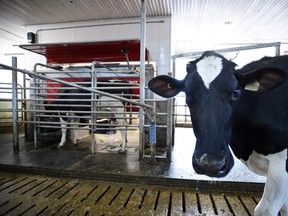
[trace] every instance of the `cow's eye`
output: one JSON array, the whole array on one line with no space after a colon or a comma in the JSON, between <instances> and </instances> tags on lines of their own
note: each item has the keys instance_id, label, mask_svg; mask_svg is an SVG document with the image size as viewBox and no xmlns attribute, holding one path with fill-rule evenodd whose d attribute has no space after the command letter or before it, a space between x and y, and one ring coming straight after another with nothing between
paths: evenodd
<instances>
[{"instance_id":1,"label":"cow's eye","mask_svg":"<svg viewBox=\"0 0 288 216\"><path fill-rule=\"evenodd\" d=\"M232 100L235 101L239 100L239 99L241 95L241 91L238 87L237 89L235 89L232 96Z\"/></svg>"},{"instance_id":2,"label":"cow's eye","mask_svg":"<svg viewBox=\"0 0 288 216\"><path fill-rule=\"evenodd\" d=\"M167 83L166 85L168 89L172 89L173 87L173 85L171 83Z\"/></svg>"}]
</instances>

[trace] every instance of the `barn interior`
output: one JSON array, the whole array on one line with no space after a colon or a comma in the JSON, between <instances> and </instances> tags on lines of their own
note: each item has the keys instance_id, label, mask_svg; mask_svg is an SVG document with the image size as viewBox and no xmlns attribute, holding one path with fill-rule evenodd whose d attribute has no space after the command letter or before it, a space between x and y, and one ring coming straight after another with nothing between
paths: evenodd
<instances>
[{"instance_id":1,"label":"barn interior","mask_svg":"<svg viewBox=\"0 0 288 216\"><path fill-rule=\"evenodd\" d=\"M147 87L147 83L153 76L170 73L174 77L181 79L185 76L187 62L196 59L204 50L217 50L227 58L233 60L239 67L267 55L271 56L287 54L288 46L286 1L200 1L185 0L181 1L166 0L156 1L64 1L12 1L0 1L0 45L0 64L13 66L13 58L17 60L15 67L19 69L17 83L24 92L20 97L18 106L17 120L13 119L12 70L0 66L0 71L3 75L0 82L0 195L0 214L54 215L59 210L58 215L80 215L95 214L100 208L99 215L131 215L131 211L144 215L162 214L169 215L251 215L263 192L265 178L251 173L236 157L234 167L225 178L213 178L196 174L192 167L192 157L195 141L188 109L185 103L184 93L171 100L164 100L152 94ZM136 95L144 91L144 104L156 106L159 114L156 120L156 134L157 140L155 156L149 142L150 118L139 105L126 115L127 127L127 147L124 154L118 153L122 138L119 130L111 125L111 121L102 129L94 134L90 133L91 123L79 131L79 143L74 146L75 124L71 122L65 147L56 148L62 136L59 120L51 125L32 118L40 111L32 107L47 100L47 95L33 99L33 88L38 84L47 86L47 82L20 71L24 69L31 73L50 74L50 79L57 78L78 84L91 75L96 61L97 63L98 82L109 79L128 80L130 89L136 89ZM41 181L67 181L69 186L59 184L68 196L57 196L61 204L43 205L55 198L54 189L43 188L47 193L44 199L34 200L39 195L24 191L32 184L36 184L31 191L37 188ZM71 203L79 192L76 185L89 184L85 181L98 182L107 184L99 195L95 207L89 202L81 205L82 201ZM60 75L54 68L48 68L44 65L61 65L64 69ZM124 69L129 72L113 75L110 68ZM87 198L93 188L86 185L89 190L84 187ZM134 95L129 99L140 102L139 97ZM34 130L34 124L42 122L38 130ZM79 46L73 51L69 50L69 46ZM139 49L144 45L144 55ZM32 198L34 204L26 204ZM55 86L58 91L64 86ZM125 200L121 204L116 205L121 199ZM143 4L146 9L143 18ZM93 47L96 43L103 47ZM195 201L190 200L193 194ZM136 43L137 47L129 46ZM132 197L137 192L139 196Z\"/></svg>"}]
</instances>

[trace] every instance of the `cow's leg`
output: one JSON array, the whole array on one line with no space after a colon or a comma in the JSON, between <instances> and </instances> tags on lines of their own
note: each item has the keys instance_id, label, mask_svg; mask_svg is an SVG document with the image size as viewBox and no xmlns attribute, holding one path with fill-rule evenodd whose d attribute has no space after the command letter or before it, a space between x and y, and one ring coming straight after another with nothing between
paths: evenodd
<instances>
[{"instance_id":1,"label":"cow's leg","mask_svg":"<svg viewBox=\"0 0 288 216\"><path fill-rule=\"evenodd\" d=\"M62 134L61 136L61 140L57 147L58 148L60 148L64 146L66 141L67 131L67 121L66 121L62 118L60 116L61 130Z\"/></svg>"},{"instance_id":2,"label":"cow's leg","mask_svg":"<svg viewBox=\"0 0 288 216\"><path fill-rule=\"evenodd\" d=\"M125 109L120 101L112 99L108 97L103 96L102 99L104 99L102 103L102 100L101 102L101 106L105 107L105 106L110 108L105 109L112 113L115 117L117 121L117 124L122 125L126 125L125 114L124 116ZM121 126L116 129L120 130L121 135L122 139L121 147L119 151L117 152L121 153L125 153L126 152L127 136L127 127L123 126L121 128ZM105 100L111 100L109 101L104 101Z\"/></svg>"},{"instance_id":3,"label":"cow's leg","mask_svg":"<svg viewBox=\"0 0 288 216\"><path fill-rule=\"evenodd\" d=\"M76 117L74 120L75 126L74 133L74 137L73 142L76 146L78 144L79 140L79 135L78 131L79 133L78 129L79 131L79 126L80 118Z\"/></svg>"},{"instance_id":4,"label":"cow's leg","mask_svg":"<svg viewBox=\"0 0 288 216\"><path fill-rule=\"evenodd\" d=\"M288 199L286 199L286 201L282 207L280 211L281 212L281 216L288 216Z\"/></svg>"},{"instance_id":5,"label":"cow's leg","mask_svg":"<svg viewBox=\"0 0 288 216\"><path fill-rule=\"evenodd\" d=\"M119 128L118 126L118 131L119 129L121 134L122 140L121 147L119 151L117 152L121 153L125 153L126 152L127 140L127 127L123 126L127 124L126 121L124 113L125 111L124 107L120 107L124 105L122 103L118 101L114 101L113 103L114 107L112 106L111 106L110 110L113 114L115 117L117 121L117 124L121 125ZM115 107L116 106L118 107Z\"/></svg>"},{"instance_id":6,"label":"cow's leg","mask_svg":"<svg viewBox=\"0 0 288 216\"><path fill-rule=\"evenodd\" d=\"M264 190L263 195L258 205L256 206L254 214L256 216L264 215L267 216L277 216L281 208L283 207L283 213L285 210L285 206L287 202L288 196L288 174L286 170L286 166L287 150L283 150L283 151L278 153L266 156L265 159L269 160L268 170L267 175L267 179ZM287 216L287 211L286 214Z\"/></svg>"},{"instance_id":7,"label":"cow's leg","mask_svg":"<svg viewBox=\"0 0 288 216\"><path fill-rule=\"evenodd\" d=\"M264 215L271 216L277 216L280 210L281 209L283 213L285 212L285 201L287 198L287 193L288 187L287 189L288 179L286 175L286 178L285 178L281 176L282 172L275 173L276 172L270 172L275 174L272 178L272 176L268 176L267 178L267 182L266 182L263 195L258 205L256 206L254 214L256 216L260 216ZM286 214L285 214L281 214L281 216L285 215L287 216L287 208L286 210Z\"/></svg>"},{"instance_id":8,"label":"cow's leg","mask_svg":"<svg viewBox=\"0 0 288 216\"><path fill-rule=\"evenodd\" d=\"M122 140L121 147L119 151L119 153L124 153L126 152L127 142L127 128L122 126L123 127L119 127L119 129L121 134ZM126 122L124 118L124 115L120 114L116 115L115 116L117 120L117 124L122 125L126 125Z\"/></svg>"}]
</instances>

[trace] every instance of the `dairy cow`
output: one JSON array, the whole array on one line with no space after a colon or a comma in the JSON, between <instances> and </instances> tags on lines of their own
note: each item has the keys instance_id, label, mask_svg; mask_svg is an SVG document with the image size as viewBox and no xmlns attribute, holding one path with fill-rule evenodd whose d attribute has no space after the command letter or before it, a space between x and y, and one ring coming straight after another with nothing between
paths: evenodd
<instances>
[{"instance_id":1,"label":"dairy cow","mask_svg":"<svg viewBox=\"0 0 288 216\"><path fill-rule=\"evenodd\" d=\"M76 88L68 89L64 89L59 91L57 97L50 103L45 105L45 110L55 110L60 111L61 132L62 132L61 139L57 147L60 148L64 146L66 142L67 130L67 123L73 120L76 128L73 142L76 144L78 143L78 135L77 124L83 116L88 116L87 112L91 112L91 96L90 92L85 91L81 89L74 89ZM120 131L122 139L121 147L118 153L125 153L125 149L127 144L127 133L126 128L127 124L125 118L125 108L123 103L119 100L104 96L99 95L96 105L98 107L98 111L108 111L111 115L105 113L105 117L115 118L117 122L118 128ZM125 96L131 94L131 90L129 88L123 89L124 86L120 84L125 82L123 81L114 80L110 81L106 81L107 84L98 85L98 87L109 87L105 92L113 94ZM81 85L85 87L91 87L87 85L83 84Z\"/></svg>"},{"instance_id":2,"label":"dairy cow","mask_svg":"<svg viewBox=\"0 0 288 216\"><path fill-rule=\"evenodd\" d=\"M235 70L236 65L222 56L212 51L207 51L199 58L187 64L187 75L182 81L163 75L153 78L148 85L149 89L161 96L166 98L173 97L183 90L186 95L186 102L189 108L196 141L195 149L192 159L193 168L199 174L203 174L213 177L222 177L227 175L234 163L232 155L229 149L229 145L237 158L244 162L250 170L257 174L267 176L263 195L255 210L255 215L277 215L279 211L284 215L288 215L288 161L287 157L288 139L288 56L266 57L248 64L239 70Z\"/></svg>"}]
</instances>

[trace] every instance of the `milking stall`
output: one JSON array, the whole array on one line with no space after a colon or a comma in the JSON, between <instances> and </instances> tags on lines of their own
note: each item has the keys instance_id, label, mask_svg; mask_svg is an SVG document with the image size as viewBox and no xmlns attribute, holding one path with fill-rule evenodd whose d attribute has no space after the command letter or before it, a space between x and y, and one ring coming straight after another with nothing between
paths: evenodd
<instances>
[{"instance_id":1,"label":"milking stall","mask_svg":"<svg viewBox=\"0 0 288 216\"><path fill-rule=\"evenodd\" d=\"M288 54L287 1L241 1L237 2L188 0L178 1L169 0L77 1L66 0L56 1L0 1L0 44L0 132L0 215L168 215L254 215L255 209L263 194L266 177L254 174L234 155L234 166L225 177L211 177L199 174L193 169L192 158L196 141L184 91L171 98L161 97L149 89L149 82L157 76L165 75L182 80L188 71L189 62L199 58L206 50L213 50L236 64L238 68L266 56L279 56ZM166 83L167 90L172 90L171 83Z\"/></svg>"}]
</instances>

